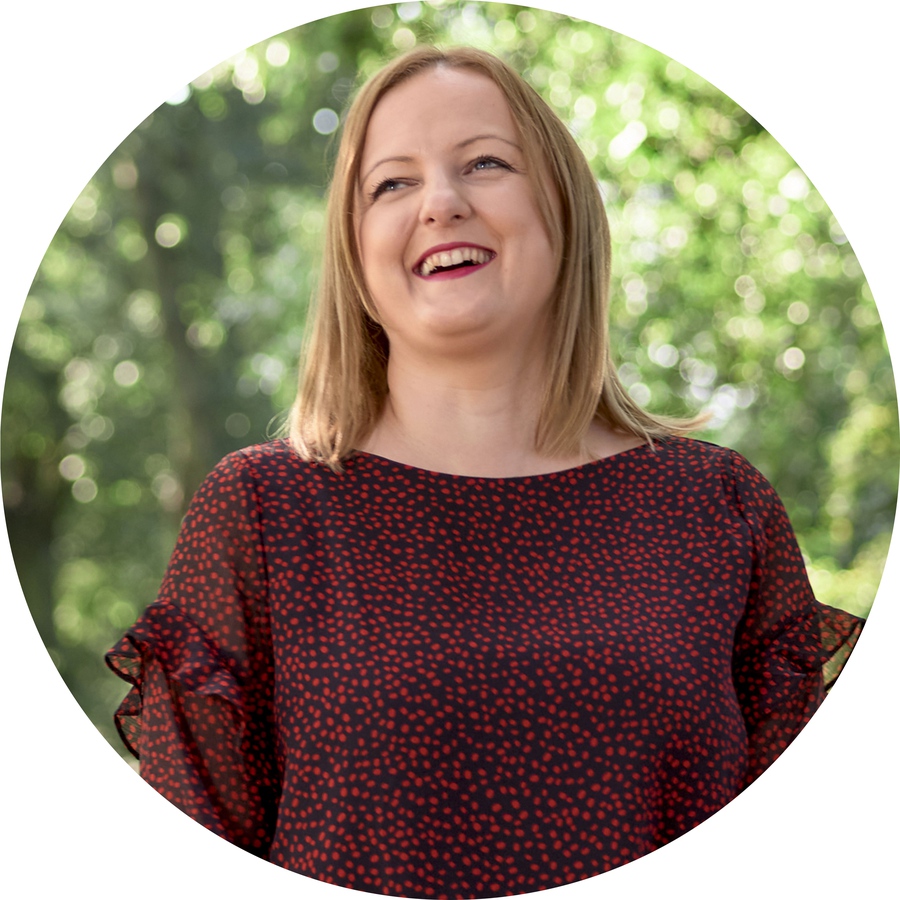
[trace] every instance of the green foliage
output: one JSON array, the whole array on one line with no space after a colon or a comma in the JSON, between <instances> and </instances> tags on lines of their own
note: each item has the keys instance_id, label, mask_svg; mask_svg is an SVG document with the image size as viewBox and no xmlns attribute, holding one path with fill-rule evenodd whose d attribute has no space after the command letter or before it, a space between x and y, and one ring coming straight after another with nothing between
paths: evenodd
<instances>
[{"instance_id":1,"label":"green foliage","mask_svg":"<svg viewBox=\"0 0 900 900\"><path fill-rule=\"evenodd\" d=\"M102 666L102 653L156 593L187 499L220 456L240 446L265 439L292 399L308 301L314 291L333 129L355 86L387 58L419 41L473 44L500 53L519 69L570 125L593 166L607 202L614 234L614 340L623 379L634 396L655 411L682 414L706 409L713 414L706 437L742 450L776 484L795 523L820 600L866 613L883 568L896 500L898 449L897 407L891 366L875 305L847 239L815 188L759 123L696 74L641 44L577 19L511 5L443 2L379 7L322 19L257 45L196 79L180 97L154 112L112 153L77 199L44 258L22 313L9 366L2 431L4 498L15 559L35 620L62 676L105 734L123 687Z\"/></svg>"}]
</instances>

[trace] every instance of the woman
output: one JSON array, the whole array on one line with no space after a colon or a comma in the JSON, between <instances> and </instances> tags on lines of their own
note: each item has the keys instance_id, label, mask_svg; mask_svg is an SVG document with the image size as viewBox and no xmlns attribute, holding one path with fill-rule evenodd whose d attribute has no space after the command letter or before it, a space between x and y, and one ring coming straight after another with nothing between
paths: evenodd
<instances>
[{"instance_id":1,"label":"woman","mask_svg":"<svg viewBox=\"0 0 900 900\"><path fill-rule=\"evenodd\" d=\"M186 518L159 597L108 657L113 669L136 685L118 712L119 731L141 760L141 775L188 814L236 844L285 867L348 887L400 896L484 897L526 892L589 877L648 853L711 815L758 775L800 731L823 697L822 667L833 651L851 647L861 623L815 604L784 509L763 477L735 453L681 436L696 423L652 418L629 400L610 363L606 328L610 243L602 204L588 165L563 125L514 72L482 51L421 48L395 61L361 88L346 121L330 198L324 276L289 438L227 456L200 488Z\"/></svg>"}]
</instances>

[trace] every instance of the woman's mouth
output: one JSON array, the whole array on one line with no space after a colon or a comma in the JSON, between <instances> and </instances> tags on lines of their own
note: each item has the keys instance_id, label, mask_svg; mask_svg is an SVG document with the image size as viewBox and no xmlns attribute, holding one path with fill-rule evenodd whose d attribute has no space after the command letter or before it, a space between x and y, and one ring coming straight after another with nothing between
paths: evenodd
<instances>
[{"instance_id":1,"label":"woman's mouth","mask_svg":"<svg viewBox=\"0 0 900 900\"><path fill-rule=\"evenodd\" d=\"M437 275L453 273L468 274L466 270L480 267L487 264L497 255L493 252L479 247L465 245L435 251L426 256L413 270L416 275L425 278L433 277Z\"/></svg>"}]
</instances>

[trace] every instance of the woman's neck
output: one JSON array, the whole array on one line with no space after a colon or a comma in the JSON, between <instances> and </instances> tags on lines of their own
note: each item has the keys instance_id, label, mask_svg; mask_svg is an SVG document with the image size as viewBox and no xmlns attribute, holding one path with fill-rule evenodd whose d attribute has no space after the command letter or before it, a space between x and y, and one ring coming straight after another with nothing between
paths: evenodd
<instances>
[{"instance_id":1,"label":"woman's neck","mask_svg":"<svg viewBox=\"0 0 900 900\"><path fill-rule=\"evenodd\" d=\"M454 474L487 477L509 477L540 474L581 464L592 458L587 454L553 458L540 455L535 448L535 436L542 403L543 367L538 360L492 358L486 361L468 360L465 365L433 359L424 367L400 354L392 355L388 368L389 393L382 417L367 440L359 449L417 467Z\"/></svg>"}]
</instances>

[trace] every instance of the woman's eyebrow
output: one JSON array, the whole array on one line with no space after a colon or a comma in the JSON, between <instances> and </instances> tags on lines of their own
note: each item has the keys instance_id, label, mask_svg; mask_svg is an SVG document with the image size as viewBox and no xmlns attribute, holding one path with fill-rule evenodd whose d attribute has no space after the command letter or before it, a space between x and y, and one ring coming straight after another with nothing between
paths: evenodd
<instances>
[{"instance_id":1,"label":"woman's eyebrow","mask_svg":"<svg viewBox=\"0 0 900 900\"><path fill-rule=\"evenodd\" d=\"M486 133L473 136L462 141L456 145L456 149L461 149L471 144L481 140L495 139L507 144L521 152L519 145L514 142L495 134ZM371 166L371 168L361 177L361 181L366 181L377 168L385 163L396 162L408 163L413 161L412 157L406 156L391 156L380 160Z\"/></svg>"},{"instance_id":2,"label":"woman's eyebrow","mask_svg":"<svg viewBox=\"0 0 900 900\"><path fill-rule=\"evenodd\" d=\"M497 134L485 133L468 138L458 144L457 143L457 148L463 148L477 141L491 139L498 140L511 146L517 150L521 151L521 147L514 142Z\"/></svg>"},{"instance_id":3,"label":"woman's eyebrow","mask_svg":"<svg viewBox=\"0 0 900 900\"><path fill-rule=\"evenodd\" d=\"M374 164L372 166L365 175L361 177L360 181L366 181L373 171L383 164L391 162L403 162L405 163L413 161L412 157L406 156L391 156L380 160Z\"/></svg>"}]
</instances>

